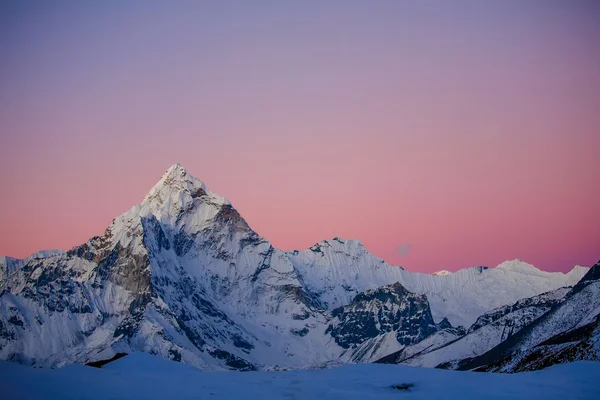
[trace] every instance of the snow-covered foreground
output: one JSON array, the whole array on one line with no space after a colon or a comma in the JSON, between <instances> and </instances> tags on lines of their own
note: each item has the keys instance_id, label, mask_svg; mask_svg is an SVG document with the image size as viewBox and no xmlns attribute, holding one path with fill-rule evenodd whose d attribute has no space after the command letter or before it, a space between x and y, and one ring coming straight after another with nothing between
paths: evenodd
<instances>
[{"instance_id":1,"label":"snow-covered foreground","mask_svg":"<svg viewBox=\"0 0 600 400\"><path fill-rule=\"evenodd\" d=\"M330 369L277 372L203 372L191 366L166 360L143 353L135 353L98 369L79 365L73 365L58 369L40 369L7 362L0 362L0 392L3 399L243 399L348 399L462 399L467 398L504 399L600 399L598 380L600 373L600 362L579 362L554 366L544 370L515 374L499 374L449 371L396 365L364 364L350 365ZM391 385L414 384L410 391L394 390Z\"/></svg>"}]
</instances>

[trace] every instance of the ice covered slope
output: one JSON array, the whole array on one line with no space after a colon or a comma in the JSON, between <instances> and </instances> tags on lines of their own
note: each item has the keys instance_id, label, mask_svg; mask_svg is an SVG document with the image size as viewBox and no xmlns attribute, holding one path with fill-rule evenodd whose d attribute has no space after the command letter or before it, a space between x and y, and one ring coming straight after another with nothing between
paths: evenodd
<instances>
[{"instance_id":1,"label":"ice covered slope","mask_svg":"<svg viewBox=\"0 0 600 400\"><path fill-rule=\"evenodd\" d=\"M449 327L441 330L421 341L413 345L402 348L398 347L394 351L389 351L373 361L377 363L390 364L411 364L405 361L411 360L427 354L456 341L465 335L465 330L461 328L457 328Z\"/></svg>"},{"instance_id":2,"label":"ice covered slope","mask_svg":"<svg viewBox=\"0 0 600 400\"><path fill-rule=\"evenodd\" d=\"M464 360L459 364L460 369L476 369L490 371L515 372L543 368L550 365L578 360L600 360L600 261L567 293L564 300L555 306L548 312L520 331L489 351L477 357Z\"/></svg>"},{"instance_id":3,"label":"ice covered slope","mask_svg":"<svg viewBox=\"0 0 600 400\"><path fill-rule=\"evenodd\" d=\"M107 365L100 369L77 365L59 369L37 369L0 361L0 391L6 399L14 400L63 398L88 400L103 399L228 399L262 400L279 399L367 400L427 399L443 400L448 399L543 399L547 400L582 399L598 399L600 395L597 378L600 374L600 363L580 362L557 366L541 371L508 375L415 368L405 366L372 364L350 365L337 368L306 371L274 372L203 372L189 366L144 354L134 353ZM392 385L412 384L408 391L395 390Z\"/></svg>"},{"instance_id":4,"label":"ice covered slope","mask_svg":"<svg viewBox=\"0 0 600 400\"><path fill-rule=\"evenodd\" d=\"M359 292L398 282L411 292L426 295L429 301L434 319L437 323L445 317L455 326L469 327L482 314L492 309L565 286L571 286L578 282L588 269L577 266L567 274L542 271L527 263L517 260L504 262L495 268L477 267L460 270L454 273L433 275L407 271L399 267L389 265L369 252L360 241L335 238L319 243L307 250L290 252L289 257L309 290L317 296L328 309L332 310L342 305L348 304Z\"/></svg>"},{"instance_id":5,"label":"ice covered slope","mask_svg":"<svg viewBox=\"0 0 600 400\"><path fill-rule=\"evenodd\" d=\"M387 362L401 363L424 367L438 367L454 369L457 363L466 358L473 357L483 354L521 330L546 313L554 306L561 303L570 289L566 288L561 288L554 291L530 298L520 300L514 304L497 308L479 317L464 336L460 337L441 346L433 346L416 353L410 349L402 350L391 356L386 357Z\"/></svg>"}]
</instances>

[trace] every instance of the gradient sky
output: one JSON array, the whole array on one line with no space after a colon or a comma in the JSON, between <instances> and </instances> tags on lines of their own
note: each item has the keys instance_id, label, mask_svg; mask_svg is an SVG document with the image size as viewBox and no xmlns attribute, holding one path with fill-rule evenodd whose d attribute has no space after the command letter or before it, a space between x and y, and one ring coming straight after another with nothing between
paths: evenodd
<instances>
[{"instance_id":1,"label":"gradient sky","mask_svg":"<svg viewBox=\"0 0 600 400\"><path fill-rule=\"evenodd\" d=\"M228 198L257 232L282 249L305 248L321 240L336 236L360 239L375 255L414 271L454 270L473 265L494 265L516 257L549 271L566 271L576 264L590 266L600 257L600 1L522 1L405 2L397 1L317 1L92 2L2 1L0 9L0 254L23 257L41 248L69 248L103 232L113 218L139 202L170 165L179 162L216 192Z\"/></svg>"}]
</instances>

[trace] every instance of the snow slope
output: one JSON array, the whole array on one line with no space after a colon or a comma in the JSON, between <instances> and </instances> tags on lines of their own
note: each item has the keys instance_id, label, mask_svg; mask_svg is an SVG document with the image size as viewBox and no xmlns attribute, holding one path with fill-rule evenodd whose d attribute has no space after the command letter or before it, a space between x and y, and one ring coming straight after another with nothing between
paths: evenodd
<instances>
[{"instance_id":1,"label":"snow slope","mask_svg":"<svg viewBox=\"0 0 600 400\"><path fill-rule=\"evenodd\" d=\"M546 313L489 351L479 356L465 359L459 363L459 369L475 369L508 372L513 372L539 369L553 364L579 360L600 360L600 262L591 268L585 276L568 292L563 300L554 306Z\"/></svg>"},{"instance_id":2,"label":"snow slope","mask_svg":"<svg viewBox=\"0 0 600 400\"><path fill-rule=\"evenodd\" d=\"M517 260L507 261L494 268L476 267L460 270L451 274L434 275L407 271L401 268L392 266L371 254L360 241L335 239L319 243L307 250L290 252L290 259L301 276L309 291L318 296L326 307L331 310L348 303L360 292L398 282L411 292L426 295L429 301L434 319L437 323L446 317L453 326L469 327L481 315L489 310L549 291L576 284L589 269L582 267L575 267L566 274L558 272L553 273L542 271L527 263Z\"/></svg>"},{"instance_id":3,"label":"snow slope","mask_svg":"<svg viewBox=\"0 0 600 400\"><path fill-rule=\"evenodd\" d=\"M395 399L462 399L467 398L506 399L597 399L600 395L597 378L600 374L600 362L580 362L556 366L545 370L511 375L452 371L416 368L406 366L371 364L351 365L330 369L282 372L204 372L189 366L145 354L135 353L106 365L100 369L77 365L59 369L37 369L0 361L0 391L6 400L47 399L75 399L86 400L115 398L132 399L261 399L338 399L342 400ZM413 384L408 392L395 390L390 386L404 383Z\"/></svg>"},{"instance_id":4,"label":"snow slope","mask_svg":"<svg viewBox=\"0 0 600 400\"><path fill-rule=\"evenodd\" d=\"M546 313L555 305L560 303L569 291L569 288L561 288L554 291L530 298L521 300L512 305L502 307L492 310L478 318L475 324L470 327L466 335L446 343L442 346L432 347L417 354L404 351L398 353L393 362L425 367L435 367L442 366L446 368L452 368L454 362L483 354L513 335Z\"/></svg>"}]
</instances>

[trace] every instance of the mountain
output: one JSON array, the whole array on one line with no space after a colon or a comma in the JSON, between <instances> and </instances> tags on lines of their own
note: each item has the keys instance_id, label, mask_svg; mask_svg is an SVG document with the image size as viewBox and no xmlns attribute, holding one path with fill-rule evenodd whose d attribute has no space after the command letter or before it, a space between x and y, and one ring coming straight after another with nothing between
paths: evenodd
<instances>
[{"instance_id":1,"label":"mountain","mask_svg":"<svg viewBox=\"0 0 600 400\"><path fill-rule=\"evenodd\" d=\"M427 295L435 322L447 318L453 326L462 326L467 327L474 323L478 317L489 310L549 291L576 284L589 269L582 267L575 267L567 274L541 271L533 266L518 260L504 262L495 268L475 267L464 269L451 274L438 275L410 272L398 267L393 267L373 255L359 241L346 241L335 237L335 239L321 242L307 250L290 252L289 256L294 266L302 277L308 291L318 297L323 305L330 311L348 303L360 292L399 282L408 290L414 293Z\"/></svg>"},{"instance_id":2,"label":"mountain","mask_svg":"<svg viewBox=\"0 0 600 400\"><path fill-rule=\"evenodd\" d=\"M516 372L540 369L555 364L581 360L600 360L600 262L593 266L581 280L566 295L563 300L553 307L549 311L517 333L487 352L479 356L462 360L458 365L458 369L474 369L482 371Z\"/></svg>"},{"instance_id":3,"label":"mountain","mask_svg":"<svg viewBox=\"0 0 600 400\"><path fill-rule=\"evenodd\" d=\"M43 252L23 260L0 258L0 358L40 366L56 366L107 359L119 352L145 352L208 369L275 369L316 367L347 361L369 361L418 342L443 331L471 325L482 314L494 308L578 282L588 269L575 268L567 274L545 272L516 260L491 269L476 267L441 276L408 272L374 256L358 241L335 238L302 251L283 252L253 231L229 201L209 191L204 184L178 164L168 170L140 203L114 220L103 234L65 252ZM369 326L367 333L360 327Z\"/></svg>"},{"instance_id":4,"label":"mountain","mask_svg":"<svg viewBox=\"0 0 600 400\"><path fill-rule=\"evenodd\" d=\"M337 308L332 313L332 318L326 330L333 338L336 344L345 350L340 354L339 359L358 362L363 361L370 361L383 351L388 351L389 342L396 346L409 346L419 342L438 331L438 327L434 322L426 296L411 293L398 283L372 290L368 290L357 295L348 305Z\"/></svg>"},{"instance_id":5,"label":"mountain","mask_svg":"<svg viewBox=\"0 0 600 400\"><path fill-rule=\"evenodd\" d=\"M433 346L419 347L419 351L415 351L411 348L401 350L384 358L379 362L390 363L402 363L416 366L446 368L452 369L456 368L457 363L466 358L478 356L486 352L507 339L546 313L554 306L562 302L569 291L569 288L561 288L554 291L546 293L530 298L523 299L511 305L503 306L490 311L481 316L477 320L468 330L461 335L451 336L443 336L441 340L436 340Z\"/></svg>"},{"instance_id":6,"label":"mountain","mask_svg":"<svg viewBox=\"0 0 600 400\"><path fill-rule=\"evenodd\" d=\"M35 253L24 259L19 259L11 257L5 256L0 256L0 282L4 281L8 275L21 268L22 266L35 259L41 259L65 253L61 250L54 249L56 250L42 250Z\"/></svg>"},{"instance_id":7,"label":"mountain","mask_svg":"<svg viewBox=\"0 0 600 400\"><path fill-rule=\"evenodd\" d=\"M523 299L513 304L497 308L484 314L462 335L458 334L454 337L442 329L416 345L405 347L376 361L382 363L400 363L418 366L452 369L505 372L517 372L541 369L554 364L582 360L600 360L600 261L588 271L575 286L562 288L530 298Z\"/></svg>"},{"instance_id":8,"label":"mountain","mask_svg":"<svg viewBox=\"0 0 600 400\"><path fill-rule=\"evenodd\" d=\"M114 220L103 235L62 254L30 261L12 273L2 283L0 303L2 309L0 357L35 365L59 365L105 358L117 352L143 351L206 368L255 369L255 363L277 363L285 359L291 348L298 348L309 354L311 349L298 341L290 331L317 324L322 318L303 289L295 271L283 252L277 250L251 230L228 201L208 191L203 183L189 175L181 165L174 165L162 178L141 203ZM281 318L290 315L307 315L303 319ZM301 364L304 360L299 356L293 359Z\"/></svg>"}]
</instances>

